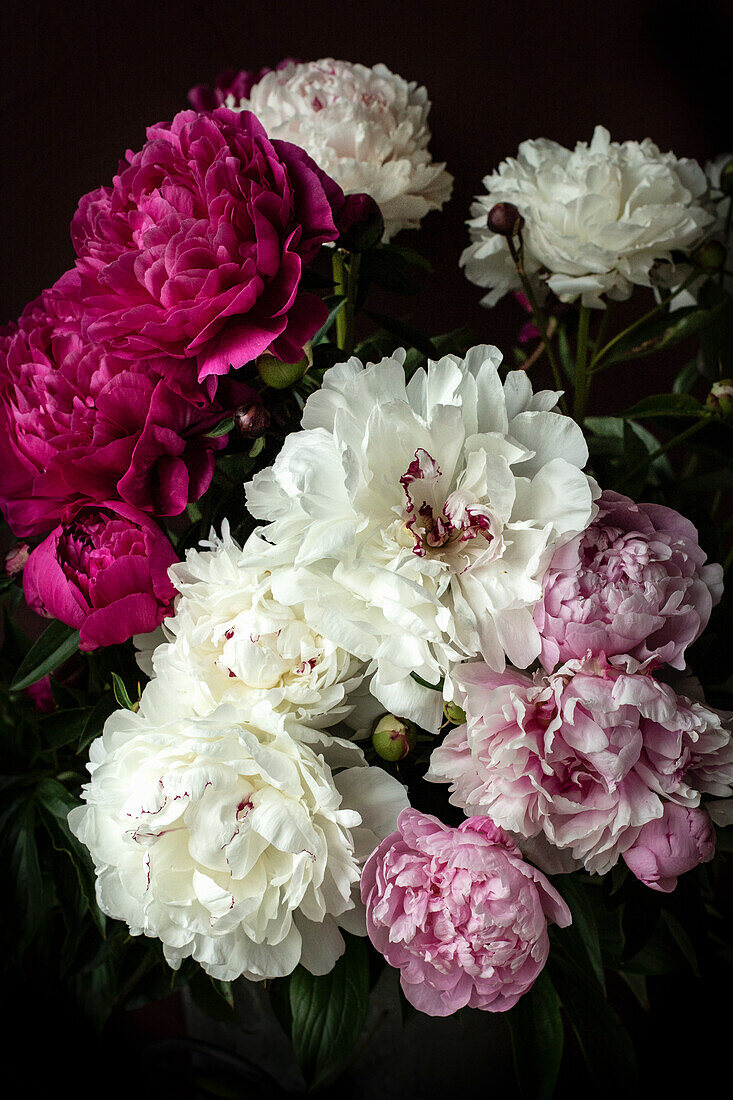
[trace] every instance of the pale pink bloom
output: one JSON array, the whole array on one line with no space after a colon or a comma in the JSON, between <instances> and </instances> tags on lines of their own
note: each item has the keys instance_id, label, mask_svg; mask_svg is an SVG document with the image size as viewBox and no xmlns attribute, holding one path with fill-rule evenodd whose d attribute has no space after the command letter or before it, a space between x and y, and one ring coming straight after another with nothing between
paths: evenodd
<instances>
[{"instance_id":1,"label":"pale pink bloom","mask_svg":"<svg viewBox=\"0 0 733 1100\"><path fill-rule=\"evenodd\" d=\"M525 862L511 838L486 817L472 817L456 829L414 809L404 809L398 819L397 830L387 837L369 858L362 873L361 892L367 911L367 930L373 944L400 973L402 989L412 1005L428 1015L446 1016L466 1006L492 1011L508 1011L531 986L545 965L549 953L548 920L566 927L572 920L567 905L541 872Z\"/></svg>"}]
</instances>

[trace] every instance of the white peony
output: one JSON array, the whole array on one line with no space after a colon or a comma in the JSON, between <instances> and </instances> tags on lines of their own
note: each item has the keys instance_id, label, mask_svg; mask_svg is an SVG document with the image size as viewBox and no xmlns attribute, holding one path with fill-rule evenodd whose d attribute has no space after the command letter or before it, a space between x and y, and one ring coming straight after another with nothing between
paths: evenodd
<instances>
[{"instance_id":1,"label":"white peony","mask_svg":"<svg viewBox=\"0 0 733 1100\"><path fill-rule=\"evenodd\" d=\"M628 297L634 285L652 286L660 271L651 272L657 261L671 261L671 250L689 250L699 243L716 220L710 204L706 177L697 162L662 153L651 141L614 143L605 128L598 126L589 145L580 141L572 151L544 138L521 143L518 156L505 161L483 181L488 194L477 197L468 223L472 242L460 260L470 281L490 290L481 303L492 307L506 292L522 288L505 238L487 229L487 214L497 202L513 203L525 219L523 236L526 272L535 284L546 284L563 302L580 298L583 305L604 308L603 296L620 300ZM670 262L670 276L676 271Z\"/></svg>"},{"instance_id":2,"label":"white peony","mask_svg":"<svg viewBox=\"0 0 733 1100\"><path fill-rule=\"evenodd\" d=\"M90 849L97 872L97 902L107 915L126 922L133 934L160 938L167 961L175 969L190 955L213 977L229 981L243 975L253 980L287 975L300 963L316 975L329 971L345 948L339 927L364 935L362 907L356 890L362 862L394 826L407 801L403 787L379 768L367 767L353 744L333 742L332 749L356 760L358 765L336 772L307 746L288 735L281 722L262 729L241 721L236 708L225 703L207 718L185 716L174 694L158 679L146 687L139 712L117 711L107 722L103 736L93 742L83 805L69 814L71 831Z\"/></svg>"},{"instance_id":3,"label":"white peony","mask_svg":"<svg viewBox=\"0 0 733 1100\"><path fill-rule=\"evenodd\" d=\"M178 693L194 715L206 716L221 703L235 703L240 720L245 721L262 704L268 704L278 715L315 727L330 726L350 713L346 696L360 684L364 666L353 655L321 634L313 626L312 601L326 598L322 582L316 584L305 569L293 569L289 563L279 567L270 560L267 568L253 568L248 557L231 537L225 520L221 539L213 537L203 550L188 550L185 562L171 567L170 576L179 592L173 616L166 619L161 630L168 641L158 646L152 654L152 671ZM278 597L281 589L291 602L283 604Z\"/></svg>"},{"instance_id":4,"label":"white peony","mask_svg":"<svg viewBox=\"0 0 733 1100\"><path fill-rule=\"evenodd\" d=\"M291 62L263 76L253 87L248 100L228 96L224 105L235 110L250 110L259 118L271 139L283 139L304 148L319 166L339 184L346 194L367 193L378 203L385 222L384 240L388 240L403 228L417 228L422 218L431 210L440 209L451 195L452 177L441 163L433 163L428 147L431 136L427 121L430 105L425 88L409 83L382 64L371 67L327 58L312 62Z\"/></svg>"},{"instance_id":5,"label":"white peony","mask_svg":"<svg viewBox=\"0 0 733 1100\"><path fill-rule=\"evenodd\" d=\"M544 391L534 395L525 373L511 372L503 386L497 370L502 357L495 347L472 348L464 362L450 355L416 373L406 385L403 352L365 368L356 357L325 372L322 388L307 399L301 432L290 434L273 466L258 473L246 487L249 512L268 523L244 548L251 555L285 554L311 577L340 584L342 595L313 602L313 627L369 664L372 692L388 711L411 718L427 729L438 730L442 705L441 693L420 685L410 673L433 685L457 662L480 652L492 667L502 669L506 656L521 668L536 659L541 645L531 612L541 593L541 579L555 547L582 531L595 515L596 484L582 472L588 454L582 432L573 421L553 410L559 394Z\"/></svg>"}]
</instances>

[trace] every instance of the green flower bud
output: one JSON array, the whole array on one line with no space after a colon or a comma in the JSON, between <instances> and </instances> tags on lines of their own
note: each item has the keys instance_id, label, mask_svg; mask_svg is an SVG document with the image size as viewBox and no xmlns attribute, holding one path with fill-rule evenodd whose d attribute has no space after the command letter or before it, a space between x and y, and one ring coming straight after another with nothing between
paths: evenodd
<instances>
[{"instance_id":1,"label":"green flower bud","mask_svg":"<svg viewBox=\"0 0 733 1100\"><path fill-rule=\"evenodd\" d=\"M372 734L372 744L375 751L382 759L391 762L401 761L415 746L417 742L417 730L413 723L405 719L387 713L377 722Z\"/></svg>"},{"instance_id":2,"label":"green flower bud","mask_svg":"<svg viewBox=\"0 0 733 1100\"><path fill-rule=\"evenodd\" d=\"M455 725L461 725L466 722L466 712L456 703L451 701L444 704L444 713L449 722Z\"/></svg>"},{"instance_id":3,"label":"green flower bud","mask_svg":"<svg viewBox=\"0 0 733 1100\"><path fill-rule=\"evenodd\" d=\"M715 240L708 240L699 246L693 253L691 258L694 265L703 271L713 273L721 270L725 264L726 256L726 249L722 242Z\"/></svg>"},{"instance_id":4,"label":"green flower bud","mask_svg":"<svg viewBox=\"0 0 733 1100\"><path fill-rule=\"evenodd\" d=\"M256 364L259 375L264 383L274 389L284 389L293 385L307 373L313 361L310 345L306 345L303 358L296 363L286 363L267 353L258 357Z\"/></svg>"},{"instance_id":5,"label":"green flower bud","mask_svg":"<svg viewBox=\"0 0 733 1100\"><path fill-rule=\"evenodd\" d=\"M706 403L707 407L713 410L723 416L730 416L733 412L733 379L724 379L713 383L707 398Z\"/></svg>"}]
</instances>

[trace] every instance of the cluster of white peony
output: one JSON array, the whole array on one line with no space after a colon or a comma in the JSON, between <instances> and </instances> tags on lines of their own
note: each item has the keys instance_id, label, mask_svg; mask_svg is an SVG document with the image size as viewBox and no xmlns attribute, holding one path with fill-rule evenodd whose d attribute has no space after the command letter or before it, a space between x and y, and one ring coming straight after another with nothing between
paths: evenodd
<instances>
[{"instance_id":1,"label":"cluster of white peony","mask_svg":"<svg viewBox=\"0 0 733 1100\"><path fill-rule=\"evenodd\" d=\"M250 513L268 523L239 548L226 527L170 571L179 594L174 615L163 623L164 641L142 658L152 676L136 712L117 711L92 749L85 804L71 814L71 827L93 854L100 908L139 933L159 937L172 967L191 955L215 978L271 978L289 973L299 962L316 974L330 969L344 948L338 926L363 931L363 908L355 887L365 858L393 829L407 799L403 786L367 761L342 723L353 707L392 710L437 733L443 704L440 682L457 663L479 654L497 670L509 659L524 668L538 656L541 642L532 616L545 570L555 548L584 530L595 514L596 485L582 470L588 454L580 428L554 409L559 394L533 391L524 372L499 379L500 354L494 347L475 347L463 361L450 355L406 380L403 354L366 366L354 358L329 370L304 409L302 430L289 435L274 464L245 487Z\"/></svg>"},{"instance_id":2,"label":"cluster of white peony","mask_svg":"<svg viewBox=\"0 0 733 1100\"><path fill-rule=\"evenodd\" d=\"M545 285L564 302L579 298L584 306L604 308L603 298L626 300L635 285L679 284L687 274L674 262L673 251L690 251L713 230L717 221L705 174L697 162L661 152L652 141L613 143L607 130L597 126L590 144L579 142L573 151L546 139L524 141L516 158L509 158L483 180L487 194L477 197L468 223L472 242L460 258L469 280L490 291L481 302L491 307L507 292L521 289L521 283L505 237L488 229L487 214L497 202L514 204L523 218L524 267L540 293Z\"/></svg>"},{"instance_id":3,"label":"cluster of white peony","mask_svg":"<svg viewBox=\"0 0 733 1100\"><path fill-rule=\"evenodd\" d=\"M378 203L385 223L384 239L388 240L403 228L418 228L421 220L429 211L440 209L450 198L453 181L444 164L432 161L428 147L431 135L427 120L431 105L425 88L404 80L381 63L371 68L359 64L328 58L310 62L290 61L261 77L251 89L249 99L227 95L224 105L234 110L249 110L258 116L271 139L286 140L302 147L347 194L366 193Z\"/></svg>"}]
</instances>

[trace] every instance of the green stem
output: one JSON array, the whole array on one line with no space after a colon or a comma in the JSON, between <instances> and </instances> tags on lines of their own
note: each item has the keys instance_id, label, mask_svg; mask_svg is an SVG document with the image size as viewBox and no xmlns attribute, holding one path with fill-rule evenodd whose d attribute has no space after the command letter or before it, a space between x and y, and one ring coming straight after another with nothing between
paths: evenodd
<instances>
[{"instance_id":1,"label":"green stem","mask_svg":"<svg viewBox=\"0 0 733 1100\"><path fill-rule=\"evenodd\" d=\"M539 306L531 283L524 268L522 243L521 234L519 234L519 247L516 246L512 238L508 238L508 246L524 291L531 308L533 321L540 334L547 355L551 365L554 381L557 389L562 391L566 388L560 368L552 347L549 330L549 323ZM560 399L560 405L563 412L567 412L564 394Z\"/></svg>"},{"instance_id":2,"label":"green stem","mask_svg":"<svg viewBox=\"0 0 733 1100\"><path fill-rule=\"evenodd\" d=\"M664 298L652 309L613 337L608 343L595 353L590 362L589 371L592 375L602 368L598 364L606 358L611 349L622 339L626 337L665 309L671 300L689 286L700 273L694 271L680 286L673 290L671 294Z\"/></svg>"},{"instance_id":3,"label":"green stem","mask_svg":"<svg viewBox=\"0 0 733 1100\"><path fill-rule=\"evenodd\" d=\"M332 262L335 288L335 293L345 297L346 301L336 318L336 341L339 348L349 357L353 352L355 340L354 333L355 303L358 286L358 276L361 258L359 253L349 253L341 249L335 249Z\"/></svg>"},{"instance_id":4,"label":"green stem","mask_svg":"<svg viewBox=\"0 0 733 1100\"><path fill-rule=\"evenodd\" d=\"M586 306L581 306L580 310L577 342L575 376L575 390L573 415L577 423L582 427L583 423L590 384L590 378L587 371L588 337L590 317L590 308Z\"/></svg>"},{"instance_id":5,"label":"green stem","mask_svg":"<svg viewBox=\"0 0 733 1100\"><path fill-rule=\"evenodd\" d=\"M701 430L708 422L708 417L699 419L687 429L675 436L646 457L628 472L624 476L617 484L616 488L633 479L636 475L663 455Z\"/></svg>"}]
</instances>

